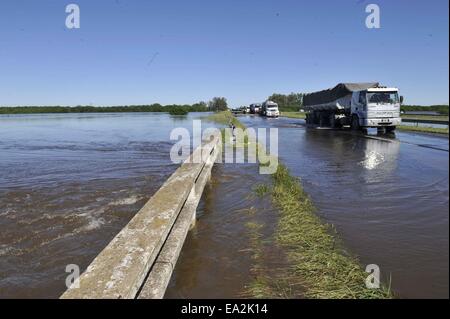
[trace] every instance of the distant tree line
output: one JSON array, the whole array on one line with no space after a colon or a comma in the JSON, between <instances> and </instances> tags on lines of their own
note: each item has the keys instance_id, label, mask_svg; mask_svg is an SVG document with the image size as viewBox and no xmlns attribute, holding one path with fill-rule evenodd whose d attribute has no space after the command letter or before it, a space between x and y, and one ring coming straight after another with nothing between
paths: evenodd
<instances>
[{"instance_id":1,"label":"distant tree line","mask_svg":"<svg viewBox=\"0 0 450 319\"><path fill-rule=\"evenodd\" d=\"M157 103L149 105L113 106L102 107L98 106L78 106L74 107L64 106L31 106L9 107L0 107L0 114L22 114L45 113L96 113L119 112L167 112L171 114L178 115L186 114L190 112L221 111L228 109L227 99L223 97L215 97L208 102L200 102L190 105L178 105L174 104L168 105L162 105ZM296 93L284 94L274 93L267 99L277 103L281 111L299 111L302 107L303 93ZM449 115L449 105L433 105L429 106L413 105L402 105L401 110L406 112L419 111L432 111L444 115Z\"/></svg>"},{"instance_id":2,"label":"distant tree line","mask_svg":"<svg viewBox=\"0 0 450 319\"><path fill-rule=\"evenodd\" d=\"M208 106L209 110L214 111L223 111L228 109L228 106L227 99L223 97L214 97L210 102L209 100Z\"/></svg>"},{"instance_id":3,"label":"distant tree line","mask_svg":"<svg viewBox=\"0 0 450 319\"><path fill-rule=\"evenodd\" d=\"M449 105L433 105L429 106L413 105L401 105L401 110L405 112L414 112L421 111L430 112L428 111L436 112L443 115L449 115Z\"/></svg>"},{"instance_id":4,"label":"distant tree line","mask_svg":"<svg viewBox=\"0 0 450 319\"><path fill-rule=\"evenodd\" d=\"M283 111L299 111L299 110L302 106L303 97L304 93L297 93L283 94L275 93L268 97L268 100L272 101L277 103L280 110Z\"/></svg>"},{"instance_id":5,"label":"distant tree line","mask_svg":"<svg viewBox=\"0 0 450 319\"><path fill-rule=\"evenodd\" d=\"M45 113L97 113L120 112L168 112L172 114L185 114L189 112L202 112L209 111L207 103L203 102L199 102L192 105L164 105L159 104L122 106L110 106L106 107L94 106L78 106L74 107L62 106L32 106L10 107L0 107L0 114L22 114Z\"/></svg>"}]
</instances>

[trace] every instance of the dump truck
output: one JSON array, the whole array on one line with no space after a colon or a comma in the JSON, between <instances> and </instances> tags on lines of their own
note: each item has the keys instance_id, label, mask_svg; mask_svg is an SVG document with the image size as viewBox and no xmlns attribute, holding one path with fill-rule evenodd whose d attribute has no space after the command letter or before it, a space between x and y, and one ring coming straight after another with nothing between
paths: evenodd
<instances>
[{"instance_id":1,"label":"dump truck","mask_svg":"<svg viewBox=\"0 0 450 319\"><path fill-rule=\"evenodd\" d=\"M353 130L360 130L370 128L377 128L379 132L389 133L395 131L396 127L401 124L400 110L400 106L403 101L403 97L399 97L397 88L380 86L379 82L372 82L368 83L340 83L333 88L308 94L303 97L303 108L306 112L306 122L308 126L318 127L341 128L349 125Z\"/></svg>"}]
</instances>

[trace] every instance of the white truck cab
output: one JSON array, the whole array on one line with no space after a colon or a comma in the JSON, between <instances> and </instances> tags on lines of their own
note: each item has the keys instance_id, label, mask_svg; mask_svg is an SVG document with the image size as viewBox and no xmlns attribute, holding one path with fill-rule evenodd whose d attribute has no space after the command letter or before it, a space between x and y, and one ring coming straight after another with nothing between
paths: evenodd
<instances>
[{"instance_id":1,"label":"white truck cab","mask_svg":"<svg viewBox=\"0 0 450 319\"><path fill-rule=\"evenodd\" d=\"M265 101L262 105L260 114L261 113L263 116L270 117L279 117L280 113L279 114L278 104L272 101Z\"/></svg>"},{"instance_id":2,"label":"white truck cab","mask_svg":"<svg viewBox=\"0 0 450 319\"><path fill-rule=\"evenodd\" d=\"M397 88L377 87L352 93L351 106L352 122L352 126L358 128L381 127L385 127L388 131L396 128L396 126L401 124L400 109L400 105L401 103Z\"/></svg>"}]
</instances>

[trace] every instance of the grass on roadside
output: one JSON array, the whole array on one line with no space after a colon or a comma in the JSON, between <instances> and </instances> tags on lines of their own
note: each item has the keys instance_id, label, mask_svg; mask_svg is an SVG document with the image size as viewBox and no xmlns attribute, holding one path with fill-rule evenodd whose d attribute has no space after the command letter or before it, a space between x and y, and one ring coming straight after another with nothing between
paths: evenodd
<instances>
[{"instance_id":1,"label":"grass on roadside","mask_svg":"<svg viewBox=\"0 0 450 319\"><path fill-rule=\"evenodd\" d=\"M447 128L441 128L414 126L400 125L402 126L397 126L397 129L403 131L421 132L424 133L444 134L448 135L449 133L449 129Z\"/></svg>"},{"instance_id":2,"label":"grass on roadside","mask_svg":"<svg viewBox=\"0 0 450 319\"><path fill-rule=\"evenodd\" d=\"M336 232L331 226L324 224L316 214L314 206L310 199L303 189L299 180L291 176L287 168L279 162L276 171L273 175L273 186L259 185L255 187L255 192L259 197L270 193L273 202L280 212L280 217L275 233L275 241L286 253L289 265L279 270L278 276L269 276L265 274L261 265L261 239L260 235L261 225L250 223L246 225L249 231L255 264L252 270L254 281L249 285L247 293L254 298L267 298L275 296L293 296L295 292L287 292L286 287L301 286L304 297L309 298L392 298L391 290L383 286L379 289L370 289L366 287L365 280L369 274L364 271L356 258L349 255L340 244ZM226 125L232 122L236 127L245 129L244 125L229 112L222 112L209 115L209 119ZM270 159L271 155L264 154L263 159ZM258 150L263 146L257 143Z\"/></svg>"},{"instance_id":3,"label":"grass on roadside","mask_svg":"<svg viewBox=\"0 0 450 319\"><path fill-rule=\"evenodd\" d=\"M268 185L264 184L259 184L255 186L254 191L258 197L262 197L268 193L269 193L270 189Z\"/></svg>"},{"instance_id":4,"label":"grass on roadside","mask_svg":"<svg viewBox=\"0 0 450 319\"><path fill-rule=\"evenodd\" d=\"M235 126L237 128L245 129L245 127L228 109L227 111L223 111L214 113L210 115L203 117L202 119L209 121L214 122L228 126L232 122Z\"/></svg>"},{"instance_id":5,"label":"grass on roadside","mask_svg":"<svg viewBox=\"0 0 450 319\"><path fill-rule=\"evenodd\" d=\"M281 115L279 116L284 117L290 118L305 119L306 117L306 113L296 112L281 112Z\"/></svg>"},{"instance_id":6,"label":"grass on roadside","mask_svg":"<svg viewBox=\"0 0 450 319\"><path fill-rule=\"evenodd\" d=\"M448 123L449 117L448 115L421 115L407 114L403 114L401 115L402 119L423 120L430 120L447 121Z\"/></svg>"},{"instance_id":7,"label":"grass on roadside","mask_svg":"<svg viewBox=\"0 0 450 319\"><path fill-rule=\"evenodd\" d=\"M337 235L332 227L323 223L315 213L315 208L309 197L304 191L298 179L291 176L287 168L280 163L277 170L273 177L274 182L272 194L274 203L280 210L280 219L276 234L278 244L286 249L289 262L293 265L293 274L299 278L305 287L305 298L331 298L335 299L352 298L391 298L392 294L389 289L383 286L379 289L366 289L365 280L368 275L361 267L358 260L346 253L337 239Z\"/></svg>"}]
</instances>

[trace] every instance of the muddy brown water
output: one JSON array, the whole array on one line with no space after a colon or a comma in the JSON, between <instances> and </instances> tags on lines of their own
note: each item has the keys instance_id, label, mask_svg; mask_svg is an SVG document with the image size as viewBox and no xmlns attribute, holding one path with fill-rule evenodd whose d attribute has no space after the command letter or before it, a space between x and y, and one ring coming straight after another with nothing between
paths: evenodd
<instances>
[{"instance_id":1,"label":"muddy brown water","mask_svg":"<svg viewBox=\"0 0 450 319\"><path fill-rule=\"evenodd\" d=\"M195 114L183 119L162 114L74 114L68 115L0 116L0 298L57 298L65 289L65 265L75 263L84 269L120 230L178 166L170 162L169 151L173 143L169 139L169 132L176 127L191 127ZM448 297L448 139L417 134L399 133L395 139L369 138L347 132L338 132L306 130L301 120L283 119L267 120L259 117L246 116L240 118L247 126L280 128L280 157L293 174L300 177L306 190L312 197L322 218L335 225L346 246L359 257L363 265L375 263L380 266L383 276L391 277L393 290L400 297ZM278 218L268 199L256 197L252 188L271 179L267 175L258 175L257 166L250 164L217 164L213 170L212 182L205 192L198 210L199 219L196 228L189 234L167 292L166 298L243 297L247 286L255 277L253 267L262 261L254 259L254 247L248 225L262 225L260 232L262 244L269 242ZM277 267L277 258L264 258L264 267ZM265 248L266 254L278 257L278 252Z\"/></svg>"},{"instance_id":2,"label":"muddy brown water","mask_svg":"<svg viewBox=\"0 0 450 319\"><path fill-rule=\"evenodd\" d=\"M57 298L65 291L66 265L77 263L82 271L135 214L178 166L170 161L169 152L174 142L169 139L171 130L176 127L192 128L192 119L202 115L196 114L185 117L173 117L166 114L131 113L127 114L60 114L0 116L0 298Z\"/></svg>"},{"instance_id":3,"label":"muddy brown water","mask_svg":"<svg viewBox=\"0 0 450 319\"><path fill-rule=\"evenodd\" d=\"M254 189L257 184L269 182L267 176L259 175L257 165L216 164L214 168L211 183L204 192L202 200L198 210L198 219L195 229L189 233L167 291L164 298L239 298L249 296L246 292L249 285L258 274L251 270L255 267L277 267L277 261L262 257L254 259L253 255L256 250L261 250L262 254L274 245L264 243L271 239L277 219L277 212L273 209L269 197L262 198L255 195ZM249 223L253 225L260 225L258 232L259 238L255 244L251 239L252 229L248 227Z\"/></svg>"},{"instance_id":4,"label":"muddy brown water","mask_svg":"<svg viewBox=\"0 0 450 319\"><path fill-rule=\"evenodd\" d=\"M346 131L337 131L306 129L302 120L282 118L268 119L256 116L246 116L239 119L249 127L279 127L279 153L281 161L287 165L292 174L301 178L304 188L312 198L322 219L335 225L346 246L359 257L363 265L374 264L379 266L385 282L391 281L394 293L400 298L449 298L449 139L445 137L400 132L393 136L378 136L370 130L369 136Z\"/></svg>"}]
</instances>

